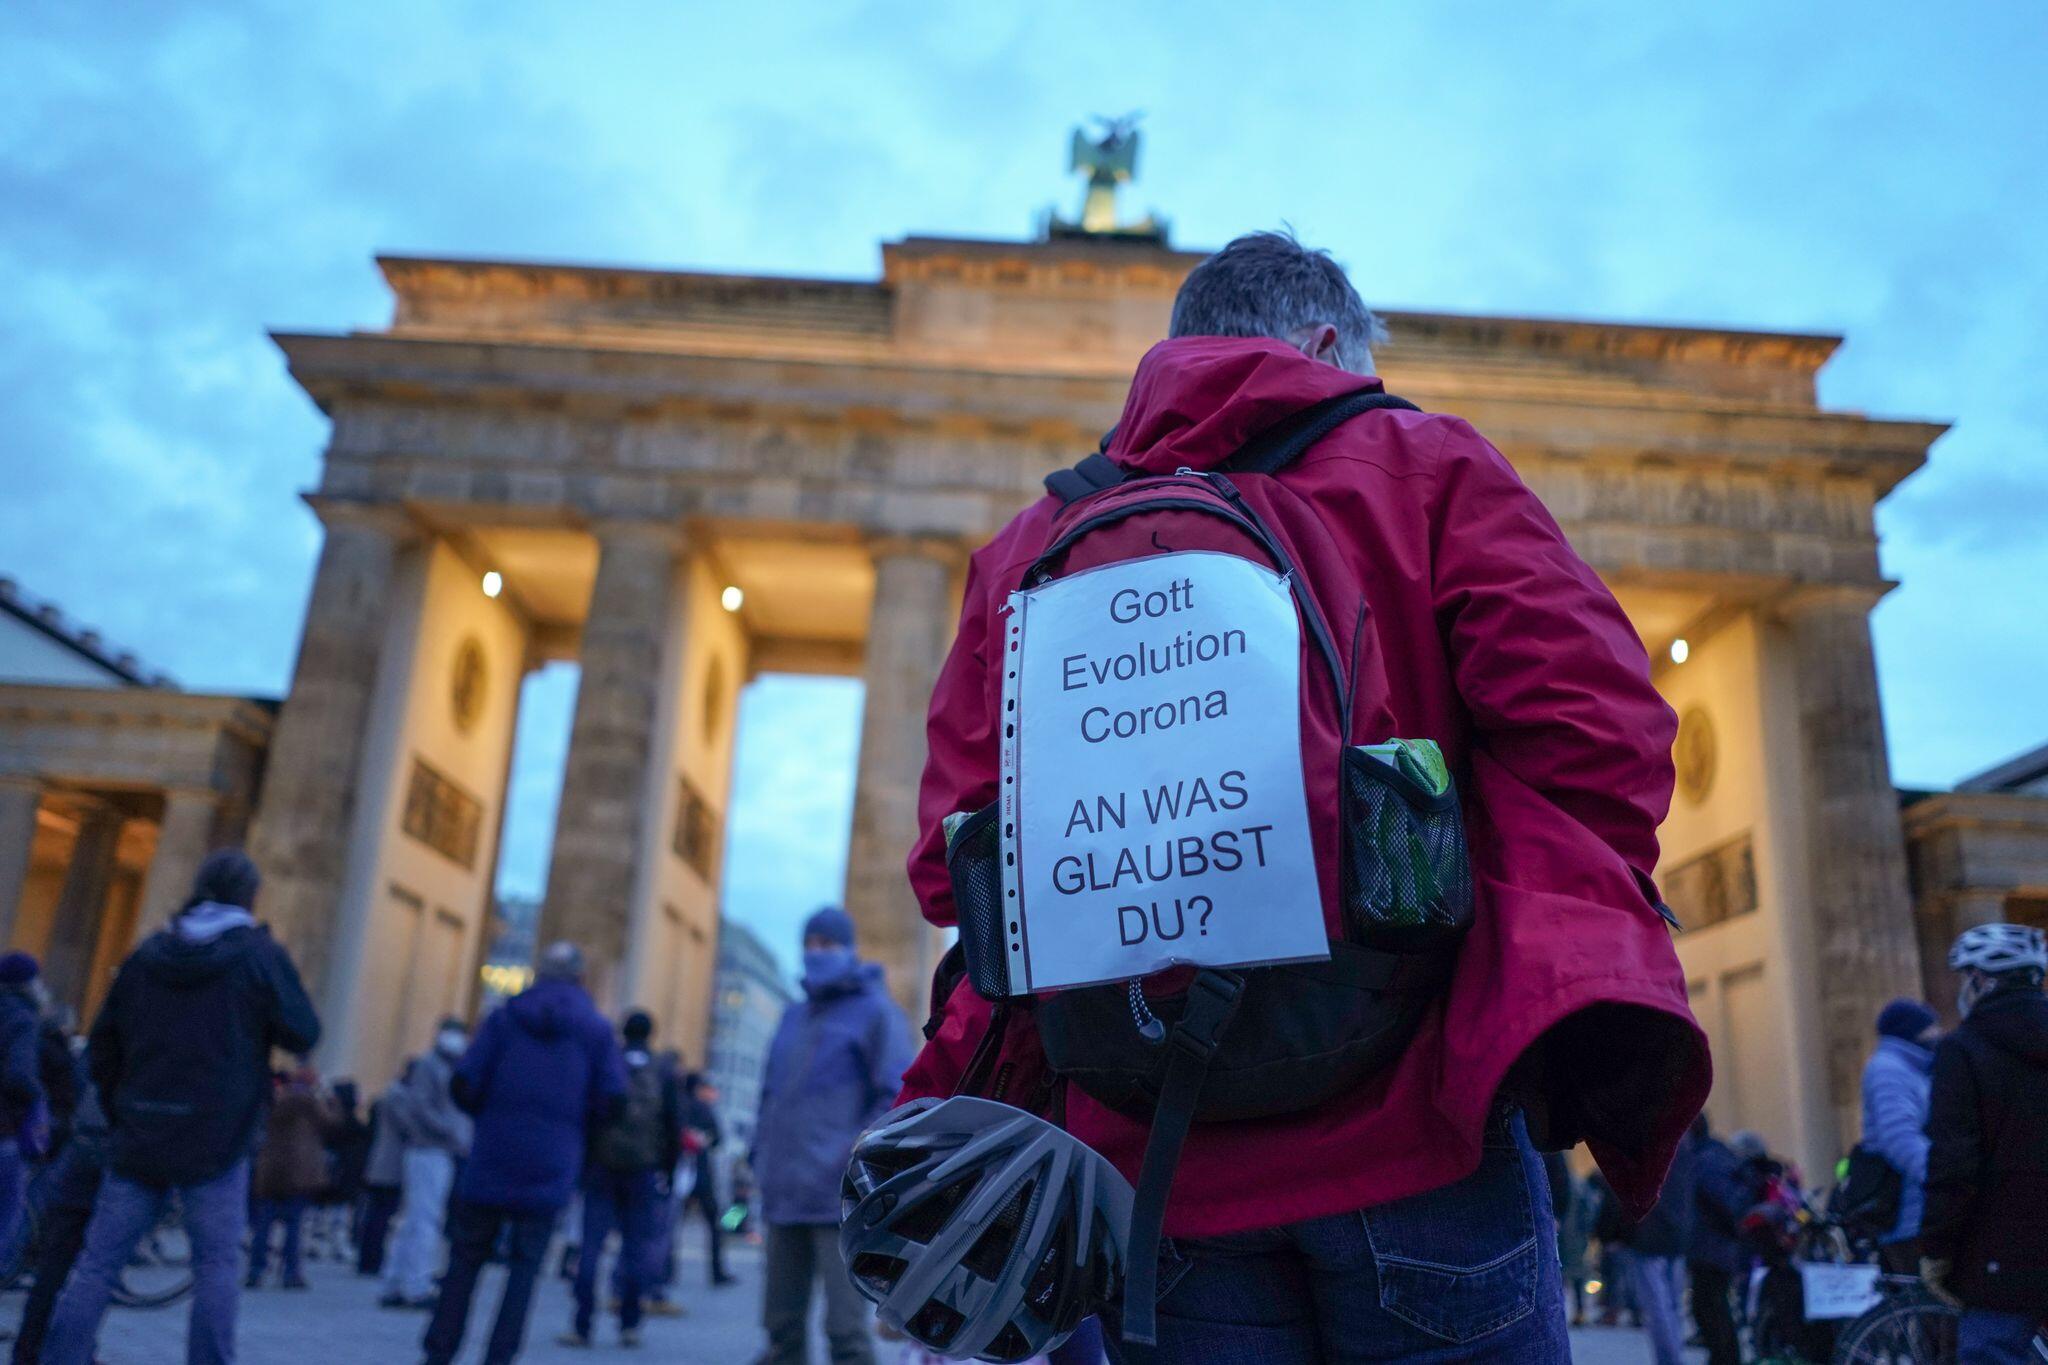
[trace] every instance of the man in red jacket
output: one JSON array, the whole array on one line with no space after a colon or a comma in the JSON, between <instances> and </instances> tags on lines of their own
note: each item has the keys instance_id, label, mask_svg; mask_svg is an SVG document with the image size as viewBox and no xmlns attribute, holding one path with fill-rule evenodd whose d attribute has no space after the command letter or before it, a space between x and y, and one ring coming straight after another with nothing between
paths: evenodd
<instances>
[{"instance_id":1,"label":"man in red jacket","mask_svg":"<svg viewBox=\"0 0 2048 1365\"><path fill-rule=\"evenodd\" d=\"M1569 1360L1545 1177L1535 1149L1586 1141L1633 1214L1653 1203L1674 1149L1708 1091L1710 1068L1651 878L1672 784L1673 714L1651 685L1646 653L1618 604L1503 457L1461 419L1382 408L1349 420L1273 477L1316 511L1332 554L1367 588L1365 627L1387 670L1386 732L1348 736L1355 743L1405 736L1434 738L1463 789L1477 912L1450 983L1397 1063L1327 1104L1269 1119L1197 1124L1187 1140L1166 1212L1156 1361ZM1243 236L1195 268L1179 292L1169 338L1142 360L1107 455L1136 474L1214 469L1260 432L1322 400L1381 387L1370 375L1378 324L1334 260L1278 233ZM1059 508L1051 496L1025 510L971 561L958 635L934 691L911 882L930 921L954 922L942 821L998 796L1001 615ZM903 1100L952 1093L989 1026L991 1009L964 981L944 1005L938 1030L906 1077ZM1068 1128L1135 1178L1148 1126L1068 1088ZM1000 1043L1012 1096L1045 1060L1028 1016L1013 1016Z\"/></svg>"}]
</instances>

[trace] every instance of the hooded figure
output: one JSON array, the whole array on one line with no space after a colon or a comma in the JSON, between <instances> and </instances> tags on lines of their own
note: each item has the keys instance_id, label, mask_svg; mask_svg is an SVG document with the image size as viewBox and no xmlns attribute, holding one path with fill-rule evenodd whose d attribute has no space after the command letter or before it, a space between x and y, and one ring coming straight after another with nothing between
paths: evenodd
<instances>
[{"instance_id":1,"label":"hooded figure","mask_svg":"<svg viewBox=\"0 0 2048 1365\"><path fill-rule=\"evenodd\" d=\"M856 1137L890 1106L912 1053L906 1021L885 990L883 969L856 956L854 922L841 908L824 907L807 919L803 940L803 1000L787 1007L769 1050L750 1165L758 1176L763 1217L769 1226L763 1317L769 1340L763 1365L798 1365L808 1359L807 1321L814 1276L824 1284L830 1359L856 1365L873 1361L864 1307L843 1270L837 1239L841 1183Z\"/></svg>"},{"instance_id":2,"label":"hooded figure","mask_svg":"<svg viewBox=\"0 0 2048 1365\"><path fill-rule=\"evenodd\" d=\"M760 1106L753 1166L760 1179L763 1217L772 1224L832 1224L839 1220L840 1185L856 1136L889 1107L911 1055L907 1024L885 989L883 969L856 956L853 920L842 910L829 906L814 913L805 924L802 987L805 998L787 1007L769 1051Z\"/></svg>"},{"instance_id":3,"label":"hooded figure","mask_svg":"<svg viewBox=\"0 0 2048 1365\"><path fill-rule=\"evenodd\" d=\"M1864 1068L1861 1081L1862 1134L1864 1143L1877 1152L1901 1177L1898 1220L1880 1241L1888 1245L1917 1237L1921 1220L1929 1145L1926 1129L1929 1108L1936 1019L1933 1011L1917 1000L1894 1000L1880 1012L1876 1026L1878 1041Z\"/></svg>"},{"instance_id":4,"label":"hooded figure","mask_svg":"<svg viewBox=\"0 0 2048 1365\"><path fill-rule=\"evenodd\" d=\"M304 1055L319 1041L320 1025L291 959L250 912L260 879L252 862L238 849L222 849L202 862L190 899L168 926L147 938L120 967L88 1039L87 1067L113 1125L109 1164L113 1173L147 1185L180 1186L208 1181L251 1152L261 1128L270 1090L269 1057L273 1048Z\"/></svg>"},{"instance_id":5,"label":"hooded figure","mask_svg":"<svg viewBox=\"0 0 2048 1365\"><path fill-rule=\"evenodd\" d=\"M469 1157L457 1182L456 1197L464 1202L527 1212L557 1211L568 1203L583 1162L586 1133L624 1096L623 1060L611 1026L597 1010L580 982L580 956L571 967L565 956L555 967L544 957L534 984L488 1016L456 1069L453 1082L455 1098L474 1118Z\"/></svg>"}]
</instances>

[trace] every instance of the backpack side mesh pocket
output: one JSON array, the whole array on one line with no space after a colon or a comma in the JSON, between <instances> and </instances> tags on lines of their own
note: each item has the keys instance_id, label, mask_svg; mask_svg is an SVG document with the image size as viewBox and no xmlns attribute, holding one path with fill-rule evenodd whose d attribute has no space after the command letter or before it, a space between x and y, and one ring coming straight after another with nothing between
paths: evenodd
<instances>
[{"instance_id":1,"label":"backpack side mesh pocket","mask_svg":"<svg viewBox=\"0 0 2048 1365\"><path fill-rule=\"evenodd\" d=\"M1370 942L1390 931L1463 931L1473 916L1473 884L1461 807L1455 786L1437 746L1431 741L1397 740L1378 745L1349 747L1344 754L1343 898L1346 929L1358 940Z\"/></svg>"},{"instance_id":2,"label":"backpack side mesh pocket","mask_svg":"<svg viewBox=\"0 0 2048 1365\"><path fill-rule=\"evenodd\" d=\"M958 930L969 979L977 993L992 1001L1010 996L1005 919L999 801L972 813L960 813L946 820L948 874L953 889Z\"/></svg>"}]
</instances>

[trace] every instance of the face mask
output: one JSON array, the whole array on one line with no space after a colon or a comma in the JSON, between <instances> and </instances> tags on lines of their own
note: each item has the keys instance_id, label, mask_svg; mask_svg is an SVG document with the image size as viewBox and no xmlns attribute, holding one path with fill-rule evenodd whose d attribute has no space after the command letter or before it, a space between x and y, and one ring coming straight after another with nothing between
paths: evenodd
<instances>
[{"instance_id":1,"label":"face mask","mask_svg":"<svg viewBox=\"0 0 2048 1365\"><path fill-rule=\"evenodd\" d=\"M840 946L818 949L805 949L804 954L804 974L807 979L824 979L839 974L851 962L853 955L851 948Z\"/></svg>"},{"instance_id":2,"label":"face mask","mask_svg":"<svg viewBox=\"0 0 2048 1365\"><path fill-rule=\"evenodd\" d=\"M437 1036L436 1044L438 1051L447 1056L458 1056L466 1049L467 1039L464 1033L454 1030L441 1031Z\"/></svg>"}]
</instances>

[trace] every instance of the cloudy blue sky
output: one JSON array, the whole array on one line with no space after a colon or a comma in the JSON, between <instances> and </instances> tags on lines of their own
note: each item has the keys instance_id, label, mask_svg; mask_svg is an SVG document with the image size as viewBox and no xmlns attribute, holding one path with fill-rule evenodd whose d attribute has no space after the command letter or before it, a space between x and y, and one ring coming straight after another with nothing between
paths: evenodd
<instances>
[{"instance_id":1,"label":"cloudy blue sky","mask_svg":"<svg viewBox=\"0 0 2048 1365\"><path fill-rule=\"evenodd\" d=\"M1728 2L1707 5L988 3L975 5L394 3L97 5L17 0L0 8L0 568L198 688L276 694L286 682L317 534L294 494L314 482L324 423L289 381L264 329L378 326L389 311L370 256L384 250L869 277L880 241L912 232L1022 236L1043 204L1074 198L1062 170L1068 126L1089 112L1147 111L1140 202L1171 215L1179 242L1208 245L1281 219L1336 250L1374 303L1842 331L1850 340L1822 378L1828 404L1958 424L1881 513L1887 570L1906 584L1877 611L1881 677L1899 780L1936 786L2048 738L2040 586L2048 576L2048 111L2048 23L2037 6ZM733 823L731 908L776 939L840 877L858 689L782 682L752 693ZM506 884L539 885L572 670L534 685ZM819 781L808 748L825 734L841 781Z\"/></svg>"}]
</instances>

